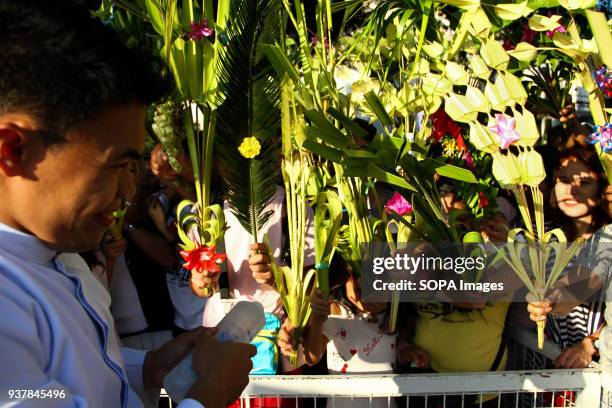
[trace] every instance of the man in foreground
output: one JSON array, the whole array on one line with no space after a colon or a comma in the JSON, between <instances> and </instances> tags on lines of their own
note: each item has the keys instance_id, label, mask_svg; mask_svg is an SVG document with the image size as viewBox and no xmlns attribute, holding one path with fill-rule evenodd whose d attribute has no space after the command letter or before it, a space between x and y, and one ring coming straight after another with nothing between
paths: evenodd
<instances>
[{"instance_id":1,"label":"man in foreground","mask_svg":"<svg viewBox=\"0 0 612 408\"><path fill-rule=\"evenodd\" d=\"M119 41L111 30L90 16L88 11L73 1L0 0L0 48L3 54L0 66L0 257L0 348L4 362L0 367L0 401L21 402L26 406L139 407L146 390L160 388L164 377L184 356L193 350L193 368L199 378L180 407L223 407L238 397L247 383L254 347L244 344L218 342L203 329L188 332L155 351L143 352L120 348L108 307L110 303L91 274L60 261L57 254L83 251L95 247L113 221L113 212L133 194L145 137L144 122L145 106L163 94L162 80L147 71L150 67Z\"/></svg>"}]
</instances>

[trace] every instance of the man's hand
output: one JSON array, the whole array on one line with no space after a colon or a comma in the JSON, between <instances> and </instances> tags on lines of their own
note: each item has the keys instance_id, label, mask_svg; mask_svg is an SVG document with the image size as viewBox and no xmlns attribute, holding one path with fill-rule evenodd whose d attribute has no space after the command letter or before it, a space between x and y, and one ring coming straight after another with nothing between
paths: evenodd
<instances>
[{"instance_id":1,"label":"man's hand","mask_svg":"<svg viewBox=\"0 0 612 408\"><path fill-rule=\"evenodd\" d=\"M194 347L199 337L204 336L211 337L215 332L217 328L208 328L200 327L191 331L184 333L163 345L161 348L148 352L145 358L143 370L143 379L145 389L154 388L161 388L163 385L163 380L167 373L177 365Z\"/></svg>"},{"instance_id":2,"label":"man's hand","mask_svg":"<svg viewBox=\"0 0 612 408\"><path fill-rule=\"evenodd\" d=\"M202 297L208 297L219 290L219 284L220 272L211 272L205 271L203 272L191 271L190 284L191 288L197 296Z\"/></svg>"},{"instance_id":3,"label":"man's hand","mask_svg":"<svg viewBox=\"0 0 612 408\"><path fill-rule=\"evenodd\" d=\"M205 334L198 337L193 353L192 366L197 376L196 382L187 395L187 398L192 398L200 402L207 408L224 408L240 397L242 392L249 382L248 375L252 368L251 358L256 354L256 348L252 345L244 343L219 342L210 335Z\"/></svg>"},{"instance_id":4,"label":"man's hand","mask_svg":"<svg viewBox=\"0 0 612 408\"><path fill-rule=\"evenodd\" d=\"M262 285L267 285L272 286L274 283L274 277L270 265L271 261L268 255L268 249L263 243L254 243L250 245L249 256L248 260L252 275L256 282Z\"/></svg>"},{"instance_id":5,"label":"man's hand","mask_svg":"<svg viewBox=\"0 0 612 408\"><path fill-rule=\"evenodd\" d=\"M170 181L181 178L191 183L194 182L191 163L188 157L184 154L179 155L176 159L177 159L181 166L181 171L178 173L173 169L169 162L169 158L163 150L162 144L158 144L151 150L150 164L151 170L154 175L164 181Z\"/></svg>"}]
</instances>

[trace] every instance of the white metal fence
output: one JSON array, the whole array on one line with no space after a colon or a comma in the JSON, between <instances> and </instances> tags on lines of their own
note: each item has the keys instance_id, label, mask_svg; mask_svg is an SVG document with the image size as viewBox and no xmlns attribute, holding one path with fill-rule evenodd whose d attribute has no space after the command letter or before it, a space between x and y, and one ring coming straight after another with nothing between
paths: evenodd
<instances>
[{"instance_id":1,"label":"white metal fence","mask_svg":"<svg viewBox=\"0 0 612 408\"><path fill-rule=\"evenodd\" d=\"M414 374L388 375L253 376L240 401L240 407L257 408L269 408L276 405L286 408L348 407L401 408L514 407L518 408L545 407L612 408L612 375L601 371L597 363L586 369L550 369L550 362L561 352L556 345L547 342L543 351L537 350L537 340L535 334L522 330L512 330L508 337L509 355L507 371L474 373ZM166 398L159 407L171 406ZM262 402L261 397L266 397L268 401Z\"/></svg>"},{"instance_id":2,"label":"white metal fence","mask_svg":"<svg viewBox=\"0 0 612 408\"><path fill-rule=\"evenodd\" d=\"M612 408L612 374L608 372L602 372L602 378L601 385L602 383L601 399L600 408Z\"/></svg>"}]
</instances>

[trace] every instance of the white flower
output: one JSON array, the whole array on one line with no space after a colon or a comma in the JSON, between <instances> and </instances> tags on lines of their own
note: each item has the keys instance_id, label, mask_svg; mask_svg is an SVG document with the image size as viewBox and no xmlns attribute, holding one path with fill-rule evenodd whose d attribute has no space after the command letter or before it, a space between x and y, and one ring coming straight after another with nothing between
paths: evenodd
<instances>
[{"instance_id":1,"label":"white flower","mask_svg":"<svg viewBox=\"0 0 612 408\"><path fill-rule=\"evenodd\" d=\"M335 70L334 75L334 79L336 83L336 88L342 93L347 96L351 94L352 90L352 85L356 82L361 78L361 73L358 71L347 67L343 65L338 65Z\"/></svg>"},{"instance_id":2,"label":"white flower","mask_svg":"<svg viewBox=\"0 0 612 408\"><path fill-rule=\"evenodd\" d=\"M437 11L434 16L435 20L445 27L449 27L450 25L450 21L445 13L441 11Z\"/></svg>"},{"instance_id":3,"label":"white flower","mask_svg":"<svg viewBox=\"0 0 612 408\"><path fill-rule=\"evenodd\" d=\"M379 0L365 0L363 4L365 13L369 13L375 10L379 3Z\"/></svg>"}]
</instances>

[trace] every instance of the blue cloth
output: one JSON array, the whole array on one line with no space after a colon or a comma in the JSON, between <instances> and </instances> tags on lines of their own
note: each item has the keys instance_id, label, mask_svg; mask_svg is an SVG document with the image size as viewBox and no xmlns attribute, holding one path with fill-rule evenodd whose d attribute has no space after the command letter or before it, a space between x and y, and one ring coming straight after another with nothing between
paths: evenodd
<instances>
[{"instance_id":1,"label":"blue cloth","mask_svg":"<svg viewBox=\"0 0 612 408\"><path fill-rule=\"evenodd\" d=\"M253 367L250 373L252 375L272 375L277 374L279 358L279 352L277 344L277 339L281 324L280 319L275 315L271 313L265 313L266 324L251 343L256 347L257 351L256 355L252 357Z\"/></svg>"},{"instance_id":2,"label":"blue cloth","mask_svg":"<svg viewBox=\"0 0 612 408\"><path fill-rule=\"evenodd\" d=\"M8 401L8 389L63 390L66 398L23 401L23 406L72 407L141 407L142 403L136 393L143 395L142 368L146 352L120 348L109 306L111 297L96 280L78 255L61 255L69 267L57 258L57 254L35 237L0 224L0 349L3 355L0 367L0 401ZM197 401L186 400L179 407L202 407Z\"/></svg>"}]
</instances>

